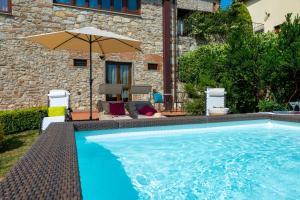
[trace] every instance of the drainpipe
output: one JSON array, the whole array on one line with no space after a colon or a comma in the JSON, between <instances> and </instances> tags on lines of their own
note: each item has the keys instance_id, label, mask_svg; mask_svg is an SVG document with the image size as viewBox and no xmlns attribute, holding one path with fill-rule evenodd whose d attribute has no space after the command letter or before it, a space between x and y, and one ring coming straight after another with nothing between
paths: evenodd
<instances>
[{"instance_id":1,"label":"drainpipe","mask_svg":"<svg viewBox=\"0 0 300 200\"><path fill-rule=\"evenodd\" d=\"M174 48L173 54L174 60L174 87L173 85L174 91L174 102L177 102L178 97L177 94L178 71L177 54L177 20L177 0L173 0L173 28ZM175 109L177 112L178 107L177 103L175 103Z\"/></svg>"},{"instance_id":2,"label":"drainpipe","mask_svg":"<svg viewBox=\"0 0 300 200\"><path fill-rule=\"evenodd\" d=\"M171 111L173 106L172 93L172 69L171 60L172 56L171 45L171 1L173 0L163 0L163 10L162 8L163 14L163 83L165 106L166 110L170 111L170 109Z\"/></svg>"}]
</instances>

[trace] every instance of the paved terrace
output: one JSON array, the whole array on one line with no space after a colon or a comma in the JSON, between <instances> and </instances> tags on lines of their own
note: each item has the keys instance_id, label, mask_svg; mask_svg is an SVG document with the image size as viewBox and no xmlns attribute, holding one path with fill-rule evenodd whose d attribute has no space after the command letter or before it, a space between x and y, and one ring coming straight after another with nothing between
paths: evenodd
<instances>
[{"instance_id":1,"label":"paved terrace","mask_svg":"<svg viewBox=\"0 0 300 200\"><path fill-rule=\"evenodd\" d=\"M110 129L117 128L142 127L149 126L157 126L177 124L186 124L205 123L264 119L268 119L285 121L300 122L300 116L290 115L253 114L252 114L240 114L236 115L230 115L215 117L208 117L204 116L194 117L184 117L157 119L147 119L115 121L106 121L76 122L58 123L50 125L46 132L40 136L37 141L28 152L12 169L6 177L0 184L0 199L8 200L15 199L82 199L75 141L74 131Z\"/></svg>"}]
</instances>

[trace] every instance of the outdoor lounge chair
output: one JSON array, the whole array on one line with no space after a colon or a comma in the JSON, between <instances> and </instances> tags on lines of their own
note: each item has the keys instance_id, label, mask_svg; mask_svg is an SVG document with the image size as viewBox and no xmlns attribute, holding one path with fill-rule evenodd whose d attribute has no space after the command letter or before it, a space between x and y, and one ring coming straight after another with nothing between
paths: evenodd
<instances>
[{"instance_id":1,"label":"outdoor lounge chair","mask_svg":"<svg viewBox=\"0 0 300 200\"><path fill-rule=\"evenodd\" d=\"M100 94L109 95L121 95L123 90L123 85L121 84L100 84L99 87L99 92Z\"/></svg>"},{"instance_id":2,"label":"outdoor lounge chair","mask_svg":"<svg viewBox=\"0 0 300 200\"><path fill-rule=\"evenodd\" d=\"M110 111L110 103L122 103L119 101L103 101L99 100L97 103L97 108L99 112L99 120L118 120L129 119L133 119L128 115L130 114L126 113L123 115L112 115Z\"/></svg>"},{"instance_id":3,"label":"outdoor lounge chair","mask_svg":"<svg viewBox=\"0 0 300 200\"><path fill-rule=\"evenodd\" d=\"M148 95L148 100L152 99L151 98L151 95L150 95L152 88L152 86L150 85L132 85L130 89L130 93L133 95Z\"/></svg>"},{"instance_id":4,"label":"outdoor lounge chair","mask_svg":"<svg viewBox=\"0 0 300 200\"><path fill-rule=\"evenodd\" d=\"M70 94L68 91L64 90L51 90L48 95L48 104L49 108L53 108L50 110L54 110L55 113L55 109L60 110L60 109L62 106L64 111L63 113L53 114L56 116L50 116L43 118L41 129L43 131L45 131L50 124L56 122L64 122L69 115L70 105L70 100L69 98Z\"/></svg>"},{"instance_id":5,"label":"outdoor lounge chair","mask_svg":"<svg viewBox=\"0 0 300 200\"><path fill-rule=\"evenodd\" d=\"M154 109L153 105L148 101L134 101L130 102L127 102L125 106L131 118L136 119L146 119L157 118L166 117L162 115L160 114L162 113L155 113L154 115L150 116L143 115L139 114L138 110L144 106L148 106Z\"/></svg>"},{"instance_id":6,"label":"outdoor lounge chair","mask_svg":"<svg viewBox=\"0 0 300 200\"><path fill-rule=\"evenodd\" d=\"M116 120L127 119L131 119L131 118L128 114L122 115L112 115L110 112L110 103L120 103L123 101L102 101L100 99L97 103L97 108L99 112L99 120ZM123 85L121 84L100 84L99 88L99 92L100 94L111 95L121 95L123 91Z\"/></svg>"},{"instance_id":7,"label":"outdoor lounge chair","mask_svg":"<svg viewBox=\"0 0 300 200\"><path fill-rule=\"evenodd\" d=\"M226 108L225 105L225 95L226 93L224 88L207 88L206 92L206 115L209 116L225 115L229 112L229 108Z\"/></svg>"}]
</instances>

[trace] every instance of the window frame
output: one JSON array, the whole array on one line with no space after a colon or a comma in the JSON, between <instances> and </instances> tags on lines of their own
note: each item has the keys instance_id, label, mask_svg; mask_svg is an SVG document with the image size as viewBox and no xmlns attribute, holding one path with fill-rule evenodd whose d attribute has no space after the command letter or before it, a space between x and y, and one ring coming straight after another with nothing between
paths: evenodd
<instances>
[{"instance_id":1,"label":"window frame","mask_svg":"<svg viewBox=\"0 0 300 200\"><path fill-rule=\"evenodd\" d=\"M140 15L141 13L141 0L136 0L137 2L137 10L135 11L130 11L128 8L128 0L121 0L122 2L122 7L121 11L115 10L114 7L114 0L110 0L110 9L103 9L101 8L103 0L98 0L98 7L96 8L90 7L89 2L89 0L85 0L86 2L85 6L77 6L76 4L76 0L70 0L70 3L67 3L57 2L57 0L53 0L53 3L58 5L73 6L71 7L85 8L94 10L109 11L119 13L124 13L129 14ZM12 0L7 0L10 1Z\"/></svg>"},{"instance_id":2,"label":"window frame","mask_svg":"<svg viewBox=\"0 0 300 200\"><path fill-rule=\"evenodd\" d=\"M121 84L121 76L120 71L121 65L126 65L129 67L128 76L128 85L124 86L123 85L123 90L127 90L128 92L128 101L131 101L132 99L132 95L130 92L130 91L132 84L133 76L132 72L133 68L133 64L130 62L122 62L110 61L106 61L105 64L105 83L109 85L107 75L109 65L111 64L116 66L116 78L117 84ZM117 101L123 100L122 99L121 95L118 94L116 98ZM114 100L110 99L109 95L105 95L106 97L104 98L108 101L112 101Z\"/></svg>"},{"instance_id":3,"label":"window frame","mask_svg":"<svg viewBox=\"0 0 300 200\"><path fill-rule=\"evenodd\" d=\"M147 70L150 71L158 71L159 69L159 64L157 63L150 62L152 63L147 63Z\"/></svg>"},{"instance_id":4,"label":"window frame","mask_svg":"<svg viewBox=\"0 0 300 200\"><path fill-rule=\"evenodd\" d=\"M7 14L11 14L12 12L12 0L7 0L7 6L8 4L7 9L7 11L1 10L0 11L0 15L1 13L4 14L2 13Z\"/></svg>"},{"instance_id":5,"label":"window frame","mask_svg":"<svg viewBox=\"0 0 300 200\"><path fill-rule=\"evenodd\" d=\"M73 61L73 66L79 69L86 68L88 64L88 60L86 59L74 58Z\"/></svg>"}]
</instances>

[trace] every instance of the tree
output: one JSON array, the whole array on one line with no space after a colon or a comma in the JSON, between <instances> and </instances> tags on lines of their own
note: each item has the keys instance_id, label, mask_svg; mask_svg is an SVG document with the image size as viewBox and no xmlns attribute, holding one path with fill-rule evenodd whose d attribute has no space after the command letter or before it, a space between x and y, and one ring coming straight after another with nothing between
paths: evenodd
<instances>
[{"instance_id":1,"label":"tree","mask_svg":"<svg viewBox=\"0 0 300 200\"><path fill-rule=\"evenodd\" d=\"M281 31L279 34L279 47L280 51L284 58L283 68L287 71L289 79L286 81L289 81L291 87L290 87L293 91L291 94L288 90L288 92L290 95L287 100L288 102L294 100L298 100L300 96L300 40L300 18L298 14L293 20L292 15L293 14L288 14L286 17L286 22L283 23L281 27Z\"/></svg>"},{"instance_id":2,"label":"tree","mask_svg":"<svg viewBox=\"0 0 300 200\"><path fill-rule=\"evenodd\" d=\"M185 109L190 113L197 115L203 114L203 112L205 109L205 96L204 92L207 86L214 87L221 87L221 81L224 68L225 54L225 45L208 44L210 45L199 46L197 50L189 52L185 54L179 58L179 75L180 80L185 83L185 90L190 98L190 101L185 104Z\"/></svg>"},{"instance_id":3,"label":"tree","mask_svg":"<svg viewBox=\"0 0 300 200\"><path fill-rule=\"evenodd\" d=\"M247 32L253 32L251 16L250 15L247 8L243 2L234 1L230 9L226 10L220 10L214 13L205 13L200 11L194 13L186 19L186 24L188 24L191 30L190 34L198 39L208 43L211 42L219 42L223 43L227 41L230 31L235 27L243 28Z\"/></svg>"},{"instance_id":4,"label":"tree","mask_svg":"<svg viewBox=\"0 0 300 200\"><path fill-rule=\"evenodd\" d=\"M215 37L215 34L224 34L224 43L220 43L214 44L210 43L200 47L196 50L183 55L179 60L180 80L186 83L186 90L192 100L189 102L187 110L195 114L201 114L204 108L204 91L207 86L212 87L224 87L227 92L227 104L232 112L245 113L245 112L266 111L270 111L276 109L285 109L287 102L300 99L300 17L297 15L294 19L290 13L286 17L286 21L281 27L281 31L279 35L272 33L254 34L252 28L252 22L248 11L244 4L236 0L230 9L222 14L228 16L227 20L221 19L219 22L205 21L202 15L194 15L194 23L195 33L205 36L206 38ZM208 22L208 24L197 25L197 19L204 23ZM208 30L201 30L204 26ZM213 27L220 27L213 31ZM220 25L221 20L225 23Z\"/></svg>"},{"instance_id":5,"label":"tree","mask_svg":"<svg viewBox=\"0 0 300 200\"><path fill-rule=\"evenodd\" d=\"M224 45L208 44L210 45L204 45L200 46L194 51L189 52L185 54L179 58L179 78L181 82L194 84L199 86L203 88L204 87L208 86L212 87L216 87L221 86L220 83L222 78L222 72L224 72L225 52L226 46Z\"/></svg>"},{"instance_id":6,"label":"tree","mask_svg":"<svg viewBox=\"0 0 300 200\"><path fill-rule=\"evenodd\" d=\"M190 29L190 33L191 35L199 40L206 42L206 43L218 41L221 42L225 42L229 29L231 23L228 17L228 13L229 12L220 10L219 12L213 13L196 12L194 13L186 19L185 24L188 24Z\"/></svg>"}]
</instances>

